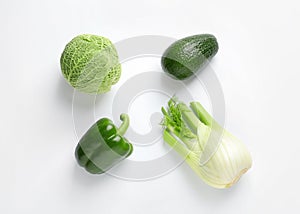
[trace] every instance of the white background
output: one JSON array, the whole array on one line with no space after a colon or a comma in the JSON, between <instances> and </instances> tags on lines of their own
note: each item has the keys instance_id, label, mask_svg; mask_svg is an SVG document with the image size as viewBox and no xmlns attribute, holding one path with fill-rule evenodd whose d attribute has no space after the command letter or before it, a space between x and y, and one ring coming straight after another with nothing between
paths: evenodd
<instances>
[{"instance_id":1,"label":"white background","mask_svg":"<svg viewBox=\"0 0 300 214\"><path fill-rule=\"evenodd\" d=\"M0 213L44 214L57 213L192 213L299 213L300 148L299 135L300 107L299 94L300 8L297 0L276 1L238 1L162 0L108 1L84 0L36 1L1 0L0 5L0 44L1 76L0 80L1 98L0 125L1 129L0 140L1 145L0 154ZM253 157L253 167L240 181L236 186L226 190L216 190L206 185L184 164L172 172L160 178L143 182L124 181L106 175L98 176L90 176L77 166L73 153L78 139L74 130L72 115L72 101L73 89L66 84L60 72L59 61L60 55L66 43L75 36L83 33L91 33L105 36L116 42L130 37L142 35L162 35L178 38L201 33L213 33L218 39L220 49L212 63L214 69L222 85L226 103L226 127L245 142Z\"/></svg>"}]
</instances>

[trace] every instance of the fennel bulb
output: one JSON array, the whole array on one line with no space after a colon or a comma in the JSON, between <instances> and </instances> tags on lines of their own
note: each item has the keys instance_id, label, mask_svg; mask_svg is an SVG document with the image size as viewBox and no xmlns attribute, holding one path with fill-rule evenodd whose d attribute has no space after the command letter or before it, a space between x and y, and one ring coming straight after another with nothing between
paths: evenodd
<instances>
[{"instance_id":1,"label":"fennel bulb","mask_svg":"<svg viewBox=\"0 0 300 214\"><path fill-rule=\"evenodd\" d=\"M166 142L185 158L185 160L189 165L205 183L216 188L226 188L230 187L237 182L244 173L251 167L252 163L251 155L243 143L219 125L202 106L199 102L190 102L190 109L186 104L179 102L172 98L168 103L168 109L161 108L164 116L163 122L164 130L163 139ZM208 158L207 154L211 154Z\"/></svg>"}]
</instances>

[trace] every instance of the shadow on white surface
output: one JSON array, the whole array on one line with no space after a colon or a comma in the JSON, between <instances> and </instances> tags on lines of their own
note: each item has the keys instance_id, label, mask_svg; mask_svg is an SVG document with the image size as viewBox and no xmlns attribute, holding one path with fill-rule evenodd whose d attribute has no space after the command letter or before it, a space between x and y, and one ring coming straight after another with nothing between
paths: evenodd
<instances>
[{"instance_id":1,"label":"shadow on white surface","mask_svg":"<svg viewBox=\"0 0 300 214\"><path fill-rule=\"evenodd\" d=\"M192 191L199 197L201 201L205 201L209 203L213 203L217 204L220 202L225 202L231 198L232 198L236 197L238 193L237 189L240 188L237 186L243 185L241 181L240 181L229 189L218 189L211 187L201 180L188 165L184 163L180 166L181 174L183 174L187 184L190 186L191 190Z\"/></svg>"},{"instance_id":2,"label":"shadow on white surface","mask_svg":"<svg viewBox=\"0 0 300 214\"><path fill-rule=\"evenodd\" d=\"M96 184L97 186L102 184L105 185L105 179L106 181L108 176L104 174L99 174L93 175L86 172L84 168L80 167L74 160L73 178L73 185L76 186L82 186L85 188L90 188L95 186Z\"/></svg>"},{"instance_id":3,"label":"shadow on white surface","mask_svg":"<svg viewBox=\"0 0 300 214\"><path fill-rule=\"evenodd\" d=\"M67 81L60 75L57 82L57 96L59 100L61 100L62 103L66 103L67 106L71 105L76 104L78 108L85 109L89 109L95 105L100 104L109 92L105 94L96 95L92 94L83 93L75 89L67 83ZM75 97L75 99L72 98Z\"/></svg>"},{"instance_id":4,"label":"shadow on white surface","mask_svg":"<svg viewBox=\"0 0 300 214\"><path fill-rule=\"evenodd\" d=\"M73 98L73 93L74 89L68 84L62 76L61 74L57 82L57 96L59 100L61 103L65 103L68 108L69 108Z\"/></svg>"}]
</instances>

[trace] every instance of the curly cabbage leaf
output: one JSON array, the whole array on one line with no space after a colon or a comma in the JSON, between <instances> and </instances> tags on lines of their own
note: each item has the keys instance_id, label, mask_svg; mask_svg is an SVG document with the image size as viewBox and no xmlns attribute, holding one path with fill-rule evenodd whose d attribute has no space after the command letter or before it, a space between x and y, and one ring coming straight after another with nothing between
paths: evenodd
<instances>
[{"instance_id":1,"label":"curly cabbage leaf","mask_svg":"<svg viewBox=\"0 0 300 214\"><path fill-rule=\"evenodd\" d=\"M120 65L117 52L114 46L110 40L104 37L95 35L85 34L74 37L68 44L67 44L61 56L60 62L63 75L69 84L78 90L82 92L93 94L99 94L107 92L111 89L111 86L117 83L121 74L121 65Z\"/></svg>"}]
</instances>

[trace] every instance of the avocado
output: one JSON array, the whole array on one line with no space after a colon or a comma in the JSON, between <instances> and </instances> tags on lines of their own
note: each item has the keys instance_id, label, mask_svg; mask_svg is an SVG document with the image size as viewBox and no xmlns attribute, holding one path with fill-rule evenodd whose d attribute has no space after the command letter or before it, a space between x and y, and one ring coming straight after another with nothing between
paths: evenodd
<instances>
[{"instance_id":1,"label":"avocado","mask_svg":"<svg viewBox=\"0 0 300 214\"><path fill-rule=\"evenodd\" d=\"M206 63L209 60L214 56L215 56L218 50L218 45L216 37L210 34L200 34L183 38L175 42L169 46L163 54L161 61L161 63L163 70L175 79L182 80L190 77L201 69Z\"/></svg>"}]
</instances>

